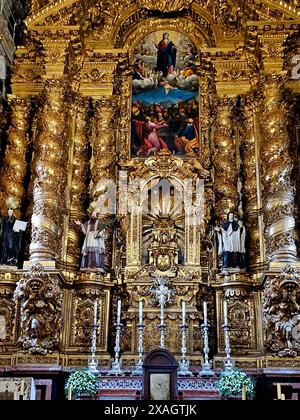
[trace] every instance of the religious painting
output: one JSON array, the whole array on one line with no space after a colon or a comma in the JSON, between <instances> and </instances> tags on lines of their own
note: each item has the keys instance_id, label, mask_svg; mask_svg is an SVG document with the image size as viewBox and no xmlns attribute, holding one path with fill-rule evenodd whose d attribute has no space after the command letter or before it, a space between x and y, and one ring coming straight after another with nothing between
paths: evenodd
<instances>
[{"instance_id":1,"label":"religious painting","mask_svg":"<svg viewBox=\"0 0 300 420\"><path fill-rule=\"evenodd\" d=\"M143 39L136 47L134 57L134 70L132 86L132 97L131 152L133 156L145 157L156 154L163 150L170 154L192 157L197 157L199 153L199 77L196 71L196 64L198 60L198 51L191 39L184 34L174 31L156 31Z\"/></svg>"},{"instance_id":2,"label":"religious painting","mask_svg":"<svg viewBox=\"0 0 300 420\"><path fill-rule=\"evenodd\" d=\"M171 400L171 378L170 374L160 374L152 373L150 376L150 400L159 401L159 400L163 401L167 401Z\"/></svg>"}]
</instances>

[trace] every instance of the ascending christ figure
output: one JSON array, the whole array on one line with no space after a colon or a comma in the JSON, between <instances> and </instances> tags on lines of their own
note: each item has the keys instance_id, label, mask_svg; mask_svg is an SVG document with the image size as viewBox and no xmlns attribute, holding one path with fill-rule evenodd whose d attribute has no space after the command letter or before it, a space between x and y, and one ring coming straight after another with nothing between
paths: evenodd
<instances>
[{"instance_id":1,"label":"ascending christ figure","mask_svg":"<svg viewBox=\"0 0 300 420\"><path fill-rule=\"evenodd\" d=\"M156 47L158 49L157 56L158 54L157 61L157 66L156 70L163 73L163 76L166 77L171 74L173 74L176 64L176 60L177 50L173 42L169 40L169 33L163 34L163 38L160 42Z\"/></svg>"}]
</instances>

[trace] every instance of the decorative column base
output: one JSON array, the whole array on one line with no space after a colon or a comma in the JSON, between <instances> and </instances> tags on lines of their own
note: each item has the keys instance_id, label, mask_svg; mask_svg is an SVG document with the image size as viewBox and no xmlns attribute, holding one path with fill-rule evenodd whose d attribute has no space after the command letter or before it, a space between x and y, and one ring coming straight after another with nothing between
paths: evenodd
<instances>
[{"instance_id":1,"label":"decorative column base","mask_svg":"<svg viewBox=\"0 0 300 420\"><path fill-rule=\"evenodd\" d=\"M96 357L93 356L93 357L88 360L88 368L89 372L93 373L98 374L98 368L97 370L99 363Z\"/></svg>"},{"instance_id":2,"label":"decorative column base","mask_svg":"<svg viewBox=\"0 0 300 420\"><path fill-rule=\"evenodd\" d=\"M121 368L121 362L118 360L114 360L112 364L112 368L110 369L109 374L112 376L125 376L125 374L123 370Z\"/></svg>"},{"instance_id":3,"label":"decorative column base","mask_svg":"<svg viewBox=\"0 0 300 420\"><path fill-rule=\"evenodd\" d=\"M143 376L144 372L143 367L143 361L138 361L135 368L132 372L132 376Z\"/></svg>"},{"instance_id":4,"label":"decorative column base","mask_svg":"<svg viewBox=\"0 0 300 420\"><path fill-rule=\"evenodd\" d=\"M189 367L190 363L186 360L182 360L179 362L180 370L178 372L178 376L185 376L183 377L189 376L193 376L193 374L189 369Z\"/></svg>"},{"instance_id":5,"label":"decorative column base","mask_svg":"<svg viewBox=\"0 0 300 420\"><path fill-rule=\"evenodd\" d=\"M202 362L202 369L199 373L199 377L212 377L216 375L212 369L212 362Z\"/></svg>"}]
</instances>

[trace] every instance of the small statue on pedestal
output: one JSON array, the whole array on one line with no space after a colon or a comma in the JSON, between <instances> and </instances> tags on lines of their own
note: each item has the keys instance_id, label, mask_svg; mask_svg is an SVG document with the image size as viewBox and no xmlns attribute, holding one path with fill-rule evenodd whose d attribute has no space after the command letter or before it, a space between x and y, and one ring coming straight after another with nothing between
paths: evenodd
<instances>
[{"instance_id":1,"label":"small statue on pedestal","mask_svg":"<svg viewBox=\"0 0 300 420\"><path fill-rule=\"evenodd\" d=\"M228 215L227 220L221 227L216 227L215 230L218 234L218 238L219 242L218 252L219 256L223 256L223 270L230 268L238 268L242 269L246 268L245 254L246 252L245 248L246 232L245 228L241 220L238 221L234 220L234 213L230 212Z\"/></svg>"},{"instance_id":2,"label":"small statue on pedestal","mask_svg":"<svg viewBox=\"0 0 300 420\"><path fill-rule=\"evenodd\" d=\"M22 242L22 229L21 231L14 213L16 206L12 200L7 200L7 216L1 217L0 222L0 264L3 265L18 266ZM27 225L25 222L23 224ZM26 225L24 229L26 229Z\"/></svg>"}]
</instances>

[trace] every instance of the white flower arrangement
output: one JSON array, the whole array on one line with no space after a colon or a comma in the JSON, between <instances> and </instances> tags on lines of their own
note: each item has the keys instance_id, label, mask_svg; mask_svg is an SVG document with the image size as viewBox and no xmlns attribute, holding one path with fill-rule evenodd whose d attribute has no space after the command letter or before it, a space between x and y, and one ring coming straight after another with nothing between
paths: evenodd
<instances>
[{"instance_id":1,"label":"white flower arrangement","mask_svg":"<svg viewBox=\"0 0 300 420\"><path fill-rule=\"evenodd\" d=\"M65 392L67 396L71 385L72 395L77 396L81 395L86 394L93 396L97 394L98 390L98 383L97 379L94 374L91 373L86 370L82 370L71 373L67 380L65 386Z\"/></svg>"},{"instance_id":2,"label":"white flower arrangement","mask_svg":"<svg viewBox=\"0 0 300 420\"><path fill-rule=\"evenodd\" d=\"M255 395L256 380L251 377L244 372L239 369L235 368L234 369L225 371L221 374L218 386L221 396L226 397L238 397L242 395L243 387L245 387L246 393L248 398L253 399Z\"/></svg>"}]
</instances>

